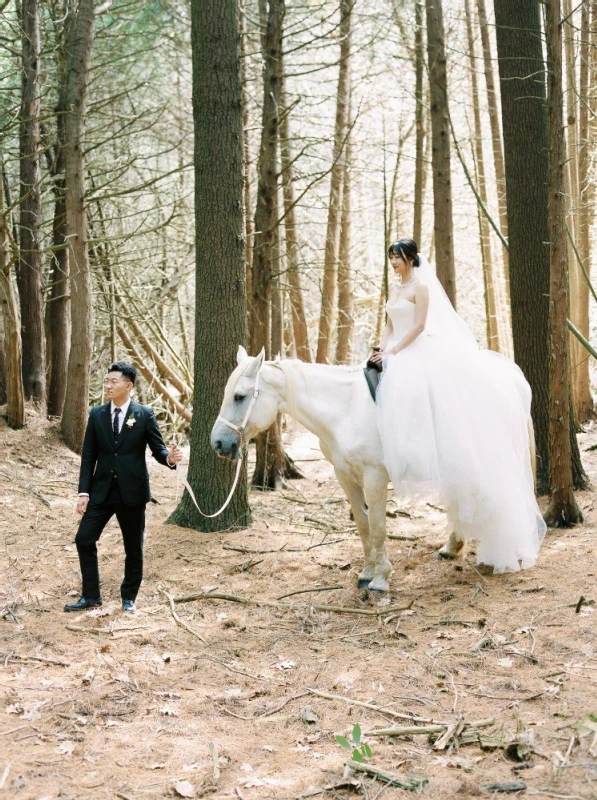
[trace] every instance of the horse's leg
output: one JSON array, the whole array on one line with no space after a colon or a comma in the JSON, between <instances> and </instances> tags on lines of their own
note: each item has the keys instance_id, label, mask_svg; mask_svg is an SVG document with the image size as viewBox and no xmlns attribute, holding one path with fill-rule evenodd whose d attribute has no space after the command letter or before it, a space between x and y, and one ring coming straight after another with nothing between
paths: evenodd
<instances>
[{"instance_id":1,"label":"horse's leg","mask_svg":"<svg viewBox=\"0 0 597 800\"><path fill-rule=\"evenodd\" d=\"M374 564L374 576L369 585L369 590L380 591L387 591L389 587L388 580L391 570L391 565L387 557L385 548L386 528L386 512L388 479L386 471L382 469L370 469L365 471L364 480L365 495L367 500L371 549L371 557Z\"/></svg>"},{"instance_id":2,"label":"horse's leg","mask_svg":"<svg viewBox=\"0 0 597 800\"><path fill-rule=\"evenodd\" d=\"M456 517L454 504L448 503L447 510L447 517L451 532L446 543L438 552L438 558L450 560L456 559L464 547L464 540L458 531L458 523Z\"/></svg>"},{"instance_id":3,"label":"horse's leg","mask_svg":"<svg viewBox=\"0 0 597 800\"><path fill-rule=\"evenodd\" d=\"M336 476L349 501L360 538L362 543L364 556L364 568L358 578L358 588L367 588L374 575L374 564L371 558L369 522L363 486L355 482L344 473L336 469Z\"/></svg>"}]
</instances>

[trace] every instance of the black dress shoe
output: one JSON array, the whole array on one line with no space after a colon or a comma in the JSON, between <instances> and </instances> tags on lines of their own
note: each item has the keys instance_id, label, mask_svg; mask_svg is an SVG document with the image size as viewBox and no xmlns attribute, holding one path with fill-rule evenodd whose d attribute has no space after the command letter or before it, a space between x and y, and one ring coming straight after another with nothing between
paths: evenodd
<instances>
[{"instance_id":1,"label":"black dress shoe","mask_svg":"<svg viewBox=\"0 0 597 800\"><path fill-rule=\"evenodd\" d=\"M122 602L122 610L125 611L130 612L134 612L136 609L134 600L128 599L123 599Z\"/></svg>"},{"instance_id":2,"label":"black dress shoe","mask_svg":"<svg viewBox=\"0 0 597 800\"><path fill-rule=\"evenodd\" d=\"M64 605L64 612L74 612L83 610L94 607L102 606L102 598L88 598L81 596L79 600L75 603L69 604Z\"/></svg>"}]
</instances>

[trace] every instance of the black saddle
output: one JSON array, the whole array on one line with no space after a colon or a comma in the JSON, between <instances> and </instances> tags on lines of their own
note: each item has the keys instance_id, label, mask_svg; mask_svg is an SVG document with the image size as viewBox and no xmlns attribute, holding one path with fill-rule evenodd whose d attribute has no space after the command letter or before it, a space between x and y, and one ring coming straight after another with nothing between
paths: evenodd
<instances>
[{"instance_id":1,"label":"black saddle","mask_svg":"<svg viewBox=\"0 0 597 800\"><path fill-rule=\"evenodd\" d=\"M376 391L383 371L383 367L381 363L368 360L363 371L369 390L374 401L376 400ZM379 347L374 347L372 351L379 351Z\"/></svg>"}]
</instances>

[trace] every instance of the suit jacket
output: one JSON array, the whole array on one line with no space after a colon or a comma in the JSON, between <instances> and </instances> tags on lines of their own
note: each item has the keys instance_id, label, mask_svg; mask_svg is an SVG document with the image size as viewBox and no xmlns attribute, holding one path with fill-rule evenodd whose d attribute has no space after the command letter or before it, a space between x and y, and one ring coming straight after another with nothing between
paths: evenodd
<instances>
[{"instance_id":1,"label":"suit jacket","mask_svg":"<svg viewBox=\"0 0 597 800\"><path fill-rule=\"evenodd\" d=\"M113 476L117 476L122 502L128 506L142 505L150 500L149 477L145 460L146 446L149 445L153 456L158 462L167 466L168 451L161 436L153 410L131 400L116 444L112 426L110 402L91 409L83 445L78 492L90 494L90 502L103 503L109 492Z\"/></svg>"}]
</instances>

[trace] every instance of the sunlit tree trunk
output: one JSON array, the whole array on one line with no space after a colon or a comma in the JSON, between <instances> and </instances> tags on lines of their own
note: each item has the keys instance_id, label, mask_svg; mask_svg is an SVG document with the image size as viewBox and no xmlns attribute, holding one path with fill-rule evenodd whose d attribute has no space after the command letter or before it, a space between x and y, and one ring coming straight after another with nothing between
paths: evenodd
<instances>
[{"instance_id":1,"label":"sunlit tree trunk","mask_svg":"<svg viewBox=\"0 0 597 800\"><path fill-rule=\"evenodd\" d=\"M416 131L415 154L414 214L413 219L413 233L412 237L421 248L422 245L422 217L424 198L424 185L426 169L425 158L425 113L423 83L424 71L423 0L415 0L415 127Z\"/></svg>"},{"instance_id":2,"label":"sunlit tree trunk","mask_svg":"<svg viewBox=\"0 0 597 800\"><path fill-rule=\"evenodd\" d=\"M85 170L84 143L85 123L90 64L94 30L94 0L80 0L75 10L74 3L66 23L67 69L67 111L65 125L65 167L66 223L69 246L71 312L71 342L67 374L67 387L61 427L65 442L74 451L81 452L88 413L91 356L93 345L93 308L92 285L88 248L87 217L85 202Z\"/></svg>"},{"instance_id":3,"label":"sunlit tree trunk","mask_svg":"<svg viewBox=\"0 0 597 800\"><path fill-rule=\"evenodd\" d=\"M281 86L280 99L281 113L279 130L280 144L281 173L284 213L284 221L288 293L293 335L297 358L310 363L311 356L303 294L299 267L300 263L300 252L297 235L295 208L294 173L290 139L289 108L284 86L283 59L281 65Z\"/></svg>"},{"instance_id":4,"label":"sunlit tree trunk","mask_svg":"<svg viewBox=\"0 0 597 800\"><path fill-rule=\"evenodd\" d=\"M489 225L486 215L478 207L477 212L479 225L480 243L484 283L487 343L489 349L500 352L499 337L493 269L491 243ZM483 139L477 80L475 46L470 4L470 0L465 0L465 11L472 91L472 100L474 119L474 150L479 194L484 205L488 207L483 146Z\"/></svg>"},{"instance_id":5,"label":"sunlit tree trunk","mask_svg":"<svg viewBox=\"0 0 597 800\"><path fill-rule=\"evenodd\" d=\"M339 254L338 289L338 332L335 363L340 364L350 364L352 352L352 336L354 324L353 307L353 285L351 255L351 174L352 152L352 137L350 133L346 145L346 157L344 167L344 175L342 197L342 207Z\"/></svg>"},{"instance_id":6,"label":"sunlit tree trunk","mask_svg":"<svg viewBox=\"0 0 597 800\"><path fill-rule=\"evenodd\" d=\"M576 231L577 249L585 270L590 277L591 271L591 227L593 215L594 189L591 173L591 164L594 152L590 130L590 109L594 100L590 93L595 90L590 81L590 64L592 56L591 37L591 13L595 14L596 7L595 3L584 2L581 9L580 52L579 93L578 155L579 190ZM576 414L581 423L594 415L594 403L590 388L589 361L590 355L583 349L576 368L575 385ZM590 300L588 283L576 260L576 254L572 254L571 259L578 271L578 309L577 326L583 336L588 340L590 336L589 323L589 306Z\"/></svg>"},{"instance_id":7,"label":"sunlit tree trunk","mask_svg":"<svg viewBox=\"0 0 597 800\"><path fill-rule=\"evenodd\" d=\"M251 212L252 206L250 184L251 180L249 134L250 125L247 87L248 81L246 63L248 53L245 11L246 0L241 0L239 12L240 26L241 70L243 121L244 174L245 237L246 287L247 296L250 302L252 291L253 232Z\"/></svg>"},{"instance_id":8,"label":"sunlit tree trunk","mask_svg":"<svg viewBox=\"0 0 597 800\"><path fill-rule=\"evenodd\" d=\"M327 363L330 358L333 334L336 317L336 299L341 216L345 150L345 141L347 132L348 103L350 59L351 12L355 0L340 0L340 54L336 109L333 160L330 178L330 190L323 270L321 307L316 362Z\"/></svg>"},{"instance_id":9,"label":"sunlit tree trunk","mask_svg":"<svg viewBox=\"0 0 597 800\"><path fill-rule=\"evenodd\" d=\"M45 342L42 284L41 234L42 209L41 204L40 133L40 115L41 99L40 92L41 50L38 0L21 0L22 41L22 98L20 120L20 155L19 252L18 284L21 310L21 331L23 346L23 384L26 399L36 401L45 412L46 399Z\"/></svg>"},{"instance_id":10,"label":"sunlit tree trunk","mask_svg":"<svg viewBox=\"0 0 597 800\"><path fill-rule=\"evenodd\" d=\"M506 184L504 158L501 135L499 104L496 91L489 32L486 9L485 0L477 0L477 5L483 54L484 71L487 95L488 113L490 123L493 157L501 234L508 239L508 224L506 194ZM509 257L508 250L503 246L502 251L502 261L504 270L505 292L505 300L509 317L510 292L509 283Z\"/></svg>"},{"instance_id":11,"label":"sunlit tree trunk","mask_svg":"<svg viewBox=\"0 0 597 800\"><path fill-rule=\"evenodd\" d=\"M18 306L14 290L11 269L17 258L16 247L13 242L14 255L10 253L10 236L8 216L5 211L4 170L3 155L0 151L0 301L2 305L2 313L4 340L4 370L8 425L14 429L21 429L25 423L24 402L24 391L22 373L22 348L21 331Z\"/></svg>"},{"instance_id":12,"label":"sunlit tree trunk","mask_svg":"<svg viewBox=\"0 0 597 800\"><path fill-rule=\"evenodd\" d=\"M552 527L567 527L583 520L582 514L574 496L571 462L568 351L568 281L565 184L566 150L564 127L564 108L562 78L562 26L560 20L560 0L546 0L546 28L548 91L547 95L549 143L549 223L550 245L550 291L549 336L550 352L549 367L549 413L550 503L544 519Z\"/></svg>"},{"instance_id":13,"label":"sunlit tree trunk","mask_svg":"<svg viewBox=\"0 0 597 800\"><path fill-rule=\"evenodd\" d=\"M427 36L427 45L430 93L434 210L435 256L437 276L441 282L452 304L456 307L456 284L454 258L452 203L452 190L450 160L450 140L445 42L442 5L441 0L426 0Z\"/></svg>"},{"instance_id":14,"label":"sunlit tree trunk","mask_svg":"<svg viewBox=\"0 0 597 800\"><path fill-rule=\"evenodd\" d=\"M234 0L197 0L191 4L191 29L193 84L193 114L195 137L195 222L196 244L194 388L194 404L191 432L191 454L187 478L204 512L213 514L224 501L232 484L235 467L215 455L209 444L210 432L218 413L226 382L236 363L236 348L246 340L245 251L243 129L238 3ZM246 482L241 480L227 509L218 517L206 519L197 512L187 492L168 521L203 531L235 529L248 526L251 521ZM219 320L217 336L213 332L213 319Z\"/></svg>"}]
</instances>

